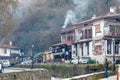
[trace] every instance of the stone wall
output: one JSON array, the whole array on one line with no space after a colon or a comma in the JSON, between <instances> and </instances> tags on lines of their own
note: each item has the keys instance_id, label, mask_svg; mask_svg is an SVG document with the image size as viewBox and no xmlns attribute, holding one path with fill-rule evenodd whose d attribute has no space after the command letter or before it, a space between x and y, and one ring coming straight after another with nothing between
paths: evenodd
<instances>
[{"instance_id":1,"label":"stone wall","mask_svg":"<svg viewBox=\"0 0 120 80\"><path fill-rule=\"evenodd\" d=\"M98 80L104 78L105 78L105 73L103 72L99 72L97 73L93 73L89 75L83 76L79 76L71 78L70 80ZM109 72L109 76L114 75L115 75L114 72Z\"/></svg>"},{"instance_id":2,"label":"stone wall","mask_svg":"<svg viewBox=\"0 0 120 80\"><path fill-rule=\"evenodd\" d=\"M0 76L0 80L51 80L51 77L48 70L36 70L32 71L26 71L20 72L6 73L1 73Z\"/></svg>"}]
</instances>

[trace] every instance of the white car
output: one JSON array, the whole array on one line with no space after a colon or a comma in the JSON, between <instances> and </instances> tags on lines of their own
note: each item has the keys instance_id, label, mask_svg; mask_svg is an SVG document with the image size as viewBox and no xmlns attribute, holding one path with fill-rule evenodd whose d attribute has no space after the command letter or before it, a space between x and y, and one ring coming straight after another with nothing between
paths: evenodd
<instances>
[{"instance_id":1,"label":"white car","mask_svg":"<svg viewBox=\"0 0 120 80\"><path fill-rule=\"evenodd\" d=\"M2 63L3 67L9 67L10 65L10 61L8 60L0 60L0 63Z\"/></svg>"},{"instance_id":2,"label":"white car","mask_svg":"<svg viewBox=\"0 0 120 80\"><path fill-rule=\"evenodd\" d=\"M79 63L85 64L89 61L87 59L79 59ZM74 64L78 64L78 59L73 59L72 62Z\"/></svg>"},{"instance_id":3,"label":"white car","mask_svg":"<svg viewBox=\"0 0 120 80\"><path fill-rule=\"evenodd\" d=\"M2 69L3 69L2 63L0 63L0 73L2 73Z\"/></svg>"},{"instance_id":4,"label":"white car","mask_svg":"<svg viewBox=\"0 0 120 80\"><path fill-rule=\"evenodd\" d=\"M31 64L32 62L32 60L28 60L26 61L20 63L22 64Z\"/></svg>"}]
</instances>

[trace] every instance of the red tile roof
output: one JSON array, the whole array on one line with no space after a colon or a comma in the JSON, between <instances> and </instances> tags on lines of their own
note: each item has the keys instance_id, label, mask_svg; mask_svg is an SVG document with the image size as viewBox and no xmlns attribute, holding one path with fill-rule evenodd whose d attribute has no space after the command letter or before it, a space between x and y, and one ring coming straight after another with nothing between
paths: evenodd
<instances>
[{"instance_id":1,"label":"red tile roof","mask_svg":"<svg viewBox=\"0 0 120 80\"><path fill-rule=\"evenodd\" d=\"M61 33L72 31L74 31L75 27L76 26L71 26L73 27L69 27L62 29Z\"/></svg>"},{"instance_id":2,"label":"red tile roof","mask_svg":"<svg viewBox=\"0 0 120 80\"><path fill-rule=\"evenodd\" d=\"M17 47L4 44L0 44L0 48L19 48Z\"/></svg>"},{"instance_id":3,"label":"red tile roof","mask_svg":"<svg viewBox=\"0 0 120 80\"><path fill-rule=\"evenodd\" d=\"M78 27L75 26L82 24L83 24L97 20L104 19L114 19L115 18L120 19L120 14L110 13L108 13L108 14L104 16L100 16L93 18L83 21L79 22L75 24L70 27L69 27L62 29L61 33L66 32L68 32L73 30Z\"/></svg>"},{"instance_id":4,"label":"red tile roof","mask_svg":"<svg viewBox=\"0 0 120 80\"><path fill-rule=\"evenodd\" d=\"M71 46L73 42L69 41L65 42L63 42L52 45L51 44L52 47L55 46L65 45L65 44L69 46Z\"/></svg>"},{"instance_id":5,"label":"red tile roof","mask_svg":"<svg viewBox=\"0 0 120 80\"><path fill-rule=\"evenodd\" d=\"M120 20L120 14L110 13L108 13L108 14L104 16L100 16L93 18L83 21L80 22L73 25L73 26L83 24L97 20L104 19L110 19L119 18Z\"/></svg>"}]
</instances>

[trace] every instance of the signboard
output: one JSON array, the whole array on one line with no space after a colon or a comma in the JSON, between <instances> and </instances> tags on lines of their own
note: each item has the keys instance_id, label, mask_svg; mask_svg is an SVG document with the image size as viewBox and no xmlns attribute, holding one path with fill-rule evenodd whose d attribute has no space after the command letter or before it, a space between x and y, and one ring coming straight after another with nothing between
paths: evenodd
<instances>
[{"instance_id":1,"label":"signboard","mask_svg":"<svg viewBox=\"0 0 120 80\"><path fill-rule=\"evenodd\" d=\"M93 52L97 55L103 54L102 53L102 45L96 45L94 46L95 52Z\"/></svg>"},{"instance_id":2,"label":"signboard","mask_svg":"<svg viewBox=\"0 0 120 80\"><path fill-rule=\"evenodd\" d=\"M101 55L102 53L102 40L95 40L93 46L94 50L94 54L97 55Z\"/></svg>"},{"instance_id":3,"label":"signboard","mask_svg":"<svg viewBox=\"0 0 120 80\"><path fill-rule=\"evenodd\" d=\"M101 32L100 25L101 24L97 24L96 26L95 24L95 33L100 33Z\"/></svg>"}]
</instances>

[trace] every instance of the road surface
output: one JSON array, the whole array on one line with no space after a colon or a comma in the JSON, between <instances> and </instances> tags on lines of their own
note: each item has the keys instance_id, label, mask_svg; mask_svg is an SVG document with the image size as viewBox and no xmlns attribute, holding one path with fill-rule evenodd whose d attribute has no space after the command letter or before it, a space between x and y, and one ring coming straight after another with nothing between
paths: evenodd
<instances>
[{"instance_id":1,"label":"road surface","mask_svg":"<svg viewBox=\"0 0 120 80\"><path fill-rule=\"evenodd\" d=\"M45 70L43 69L38 69L40 68L36 69L24 68L19 68L9 67L7 68L3 68L5 69L1 72L3 73L7 73L18 72L26 71L30 71L33 70L31 71L36 70Z\"/></svg>"},{"instance_id":2,"label":"road surface","mask_svg":"<svg viewBox=\"0 0 120 80\"><path fill-rule=\"evenodd\" d=\"M111 76L107 78L99 79L100 80L116 80L116 76Z\"/></svg>"}]
</instances>

